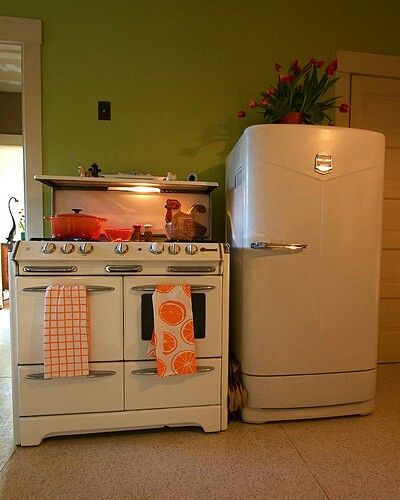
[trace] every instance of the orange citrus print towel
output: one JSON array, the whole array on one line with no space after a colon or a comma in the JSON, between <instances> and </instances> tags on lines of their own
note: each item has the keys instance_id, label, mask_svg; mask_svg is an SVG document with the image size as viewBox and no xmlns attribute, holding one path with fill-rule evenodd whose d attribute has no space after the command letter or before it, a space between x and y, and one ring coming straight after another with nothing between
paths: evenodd
<instances>
[{"instance_id":1,"label":"orange citrus print towel","mask_svg":"<svg viewBox=\"0 0 400 500\"><path fill-rule=\"evenodd\" d=\"M82 285L49 285L45 292L44 315L44 378L70 377L89 374L88 352L89 336L89 324L87 294L86 287Z\"/></svg>"},{"instance_id":2,"label":"orange citrus print towel","mask_svg":"<svg viewBox=\"0 0 400 500\"><path fill-rule=\"evenodd\" d=\"M193 373L197 371L194 337L194 331L190 285L158 285L153 295L154 329L147 355L156 358L157 372L160 377Z\"/></svg>"}]
</instances>

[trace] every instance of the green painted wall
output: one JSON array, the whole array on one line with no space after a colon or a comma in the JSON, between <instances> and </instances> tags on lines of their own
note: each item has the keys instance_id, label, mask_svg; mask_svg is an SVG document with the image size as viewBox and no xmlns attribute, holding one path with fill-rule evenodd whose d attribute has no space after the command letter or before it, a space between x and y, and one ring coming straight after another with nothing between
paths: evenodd
<instances>
[{"instance_id":1,"label":"green painted wall","mask_svg":"<svg viewBox=\"0 0 400 500\"><path fill-rule=\"evenodd\" d=\"M89 165L95 160L107 174L137 170L163 176L167 170L176 171L179 179L185 179L188 173L197 172L200 180L218 181L221 186L214 195L214 234L219 239L223 240L224 206L224 159L245 127L261 120L254 114L241 121L235 118L236 111L247 108L248 97L256 97L274 78L273 62L287 65L294 57L306 62L312 56L331 61L337 49L400 55L400 2L396 0L361 0L355 3L348 0L0 0L0 15L42 19L43 25L42 61L44 173L75 175L79 164ZM97 120L97 100L112 101L112 118L110 122Z\"/></svg>"}]
</instances>

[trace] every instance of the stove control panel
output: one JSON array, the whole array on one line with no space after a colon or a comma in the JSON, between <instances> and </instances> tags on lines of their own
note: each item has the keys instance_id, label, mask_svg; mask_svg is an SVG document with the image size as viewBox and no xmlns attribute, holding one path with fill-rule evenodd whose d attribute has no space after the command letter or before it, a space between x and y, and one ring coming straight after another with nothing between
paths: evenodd
<instances>
[{"instance_id":1,"label":"stove control panel","mask_svg":"<svg viewBox=\"0 0 400 500\"><path fill-rule=\"evenodd\" d=\"M30 240L17 243L13 250L12 259L18 263L20 275L34 273L38 275L45 267L48 274L70 273L74 274L101 275L108 273L106 266L112 266L112 271L121 274L128 274L135 272L152 275L160 275L174 273L190 272L194 266L200 265L201 271L196 269L196 273L202 272L216 274L222 272L219 264L223 258L224 247L221 243L203 242L180 242L166 241L144 242L117 242L95 241L80 242L72 240L68 241L56 241ZM121 267L122 265L131 266L140 266L140 270L135 268L135 271ZM205 265L210 271L204 271Z\"/></svg>"}]
</instances>

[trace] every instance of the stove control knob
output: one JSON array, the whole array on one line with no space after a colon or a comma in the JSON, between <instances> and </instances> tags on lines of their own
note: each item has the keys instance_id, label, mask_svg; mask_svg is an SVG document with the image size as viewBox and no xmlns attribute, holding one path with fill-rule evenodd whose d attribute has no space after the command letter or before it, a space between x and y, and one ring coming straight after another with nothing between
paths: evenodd
<instances>
[{"instance_id":1,"label":"stove control knob","mask_svg":"<svg viewBox=\"0 0 400 500\"><path fill-rule=\"evenodd\" d=\"M179 254L180 250L181 250L179 245L175 243L173 243L168 246L168 253L172 255L176 255Z\"/></svg>"},{"instance_id":2,"label":"stove control knob","mask_svg":"<svg viewBox=\"0 0 400 500\"><path fill-rule=\"evenodd\" d=\"M126 253L128 253L127 252L129 248L127 244L125 243L119 243L115 248L115 253L122 255Z\"/></svg>"},{"instance_id":3,"label":"stove control knob","mask_svg":"<svg viewBox=\"0 0 400 500\"><path fill-rule=\"evenodd\" d=\"M75 247L72 243L68 242L64 244L63 244L61 248L61 252L64 254L69 254L73 252L75 248Z\"/></svg>"},{"instance_id":4,"label":"stove control knob","mask_svg":"<svg viewBox=\"0 0 400 500\"><path fill-rule=\"evenodd\" d=\"M81 245L80 246L79 250L81 254L87 255L91 253L93 250L93 245L90 243L89 243L86 242Z\"/></svg>"},{"instance_id":5,"label":"stove control knob","mask_svg":"<svg viewBox=\"0 0 400 500\"><path fill-rule=\"evenodd\" d=\"M50 242L46 242L42 247L41 251L45 254L50 254L54 252L56 248L56 246L54 243Z\"/></svg>"},{"instance_id":6,"label":"stove control knob","mask_svg":"<svg viewBox=\"0 0 400 500\"><path fill-rule=\"evenodd\" d=\"M163 243L159 242L155 242L150 245L150 252L156 255L160 254L164 251L164 247Z\"/></svg>"},{"instance_id":7,"label":"stove control knob","mask_svg":"<svg viewBox=\"0 0 400 500\"><path fill-rule=\"evenodd\" d=\"M190 255L194 255L198 250L197 246L191 243L186 246L185 252Z\"/></svg>"}]
</instances>

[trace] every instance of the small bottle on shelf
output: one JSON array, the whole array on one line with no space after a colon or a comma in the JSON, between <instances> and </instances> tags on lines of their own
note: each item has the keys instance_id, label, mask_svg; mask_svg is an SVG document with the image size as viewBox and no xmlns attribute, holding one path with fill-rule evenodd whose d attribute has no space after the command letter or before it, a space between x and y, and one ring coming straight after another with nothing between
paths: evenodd
<instances>
[{"instance_id":1,"label":"small bottle on shelf","mask_svg":"<svg viewBox=\"0 0 400 500\"><path fill-rule=\"evenodd\" d=\"M152 228L152 224L144 224L144 241L152 241L153 239Z\"/></svg>"},{"instance_id":2,"label":"small bottle on shelf","mask_svg":"<svg viewBox=\"0 0 400 500\"><path fill-rule=\"evenodd\" d=\"M141 239L141 225L138 224L134 224L133 226L133 230L132 241L140 241Z\"/></svg>"}]
</instances>

